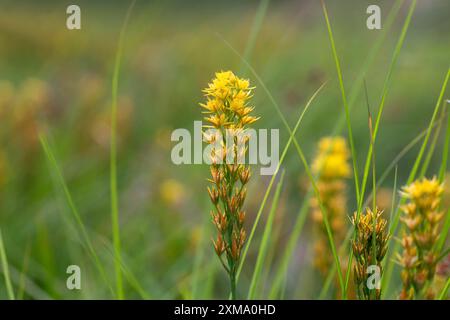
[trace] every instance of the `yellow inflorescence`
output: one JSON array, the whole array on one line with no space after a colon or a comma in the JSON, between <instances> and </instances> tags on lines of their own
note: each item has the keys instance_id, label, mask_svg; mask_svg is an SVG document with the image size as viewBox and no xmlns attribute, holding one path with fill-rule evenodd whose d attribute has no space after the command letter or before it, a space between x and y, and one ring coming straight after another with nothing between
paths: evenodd
<instances>
[{"instance_id":1,"label":"yellow inflorescence","mask_svg":"<svg viewBox=\"0 0 450 320\"><path fill-rule=\"evenodd\" d=\"M230 279L232 299L236 298L236 275L246 235L244 224L246 214L243 210L243 206L246 196L246 185L250 178L250 169L248 165L236 162L241 151L245 155L246 147L239 151L233 147L234 156L232 163L227 163L212 161L211 168L211 185L208 189L209 196L213 205L214 209L211 213L212 221L217 231L217 238L213 241L214 249ZM207 99L206 103L200 104L208 115L205 119L210 125L204 126L219 130L244 131L246 126L253 123L259 119L249 114L253 111L253 107L248 106L248 102L251 97L252 88L249 87L249 81L237 77L230 71L216 73L216 76L204 91ZM215 152L222 152L223 156L227 153L226 138L222 136L221 147L223 151L212 149L211 158L215 160ZM205 132L204 136L209 143L214 143L216 138Z\"/></svg>"},{"instance_id":2,"label":"yellow inflorescence","mask_svg":"<svg viewBox=\"0 0 450 320\"><path fill-rule=\"evenodd\" d=\"M318 153L313 162L312 169L314 174L318 176L317 186L323 206L326 210L334 238L337 244L341 243L345 235L346 230L345 225L347 220L346 193L346 186L345 179L349 177L350 173L350 167L348 163L349 153L345 139L341 137L325 137L320 140L318 147ZM318 268L322 275L326 275L332 262L332 258L324 225L322 212L317 198L313 198L311 202L312 212L312 216L318 231L317 239L315 243L315 249L314 265Z\"/></svg>"},{"instance_id":3,"label":"yellow inflorescence","mask_svg":"<svg viewBox=\"0 0 450 320\"><path fill-rule=\"evenodd\" d=\"M250 115L254 108L248 105L248 101L251 97L251 93L253 88L249 87L249 81L235 76L233 72L229 71L215 73L217 77L210 82L207 88L203 90L207 99L206 103L200 104L208 115L205 119L213 128L242 128L246 125L253 123L259 119Z\"/></svg>"},{"instance_id":4,"label":"yellow inflorescence","mask_svg":"<svg viewBox=\"0 0 450 320\"><path fill-rule=\"evenodd\" d=\"M348 162L350 155L345 139L341 137L325 137L320 140L318 149L319 149L318 155L313 163L312 168L315 173L320 175L320 178L325 179L333 179L346 178L350 177L351 169Z\"/></svg>"},{"instance_id":5,"label":"yellow inflorescence","mask_svg":"<svg viewBox=\"0 0 450 320\"><path fill-rule=\"evenodd\" d=\"M436 178L430 179L422 178L403 188L402 193L409 201L406 205L402 206L403 215L402 221L406 226L407 231L402 237L403 255L398 257L403 268L402 274L403 288L400 297L403 299L424 298L431 299L435 296L431 286L434 277L438 255L435 251L435 245L439 236L439 229L440 223L444 214L440 209L441 196L444 190L443 187Z\"/></svg>"}]
</instances>

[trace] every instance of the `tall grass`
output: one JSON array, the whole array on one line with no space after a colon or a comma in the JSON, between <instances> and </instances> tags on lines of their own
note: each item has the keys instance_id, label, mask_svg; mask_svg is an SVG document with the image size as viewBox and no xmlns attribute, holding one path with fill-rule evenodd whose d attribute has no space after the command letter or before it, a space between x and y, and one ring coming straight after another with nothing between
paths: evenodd
<instances>
[{"instance_id":1,"label":"tall grass","mask_svg":"<svg viewBox=\"0 0 450 320\"><path fill-rule=\"evenodd\" d=\"M279 293L283 279L286 275L289 262L293 254L296 247L297 241L300 235L308 213L309 207L309 201L313 194L312 190L306 194L301 207L297 215L297 218L282 255L281 260L276 271L270 295L269 297L273 299L274 298L279 297ZM369 69L378 53L398 13L403 2L403 0L397 0L392 7L387 17L381 34L377 39L371 49L356 79L353 84L349 100L349 107L352 111L357 97L362 87L363 81ZM339 134L342 130L345 124L345 113L341 113L332 131L332 136ZM324 285L320 297L323 298L328 289L335 271L334 265L331 272L330 272ZM343 252L344 247L339 250Z\"/></svg>"},{"instance_id":2,"label":"tall grass","mask_svg":"<svg viewBox=\"0 0 450 320\"><path fill-rule=\"evenodd\" d=\"M410 184L411 182L415 180L418 169L425 152L432 130L436 118L440 108L450 75L450 68L447 72L442 87L429 124L426 133L424 140L418 153L406 183L406 185ZM396 242L394 246L390 246L386 255L386 260L385 264L387 264L385 268L386 272L382 280L382 289L384 292L388 291L391 283L391 279L394 267L394 260L390 258L394 253L398 251L400 243ZM400 200L395 212L393 221L390 227L389 234L395 235L396 233L400 218L399 212L400 210L400 206L404 204L406 198L402 197Z\"/></svg>"},{"instance_id":3,"label":"tall grass","mask_svg":"<svg viewBox=\"0 0 450 320\"><path fill-rule=\"evenodd\" d=\"M404 24L398 41L394 50L393 56L384 85L380 104L378 108L378 112L373 130L371 141L364 168L363 181L359 190L358 173L358 167L355 159L356 155L353 146L353 137L346 96L343 82L343 78L339 60L337 53L331 25L329 20L325 2L321 0L323 11L327 26L330 42L338 76L342 98L346 114L349 139L352 153L354 172L356 198L358 206L357 209L357 219L359 219L359 214L361 213L365 191L368 175L369 175L370 165L372 158L373 146L376 140L382 113L384 108L386 98L391 82L391 77L395 66L407 32L411 18L415 8L416 0L412 1L407 17ZM346 274L345 281L345 286L343 294L343 298L347 298L347 291L351 272L351 268L349 267ZM352 266L353 252L350 252L349 259L347 265ZM353 238L357 235L354 233Z\"/></svg>"},{"instance_id":4,"label":"tall grass","mask_svg":"<svg viewBox=\"0 0 450 320\"><path fill-rule=\"evenodd\" d=\"M107 274L103 265L98 255L97 254L81 216L74 202L71 194L63 176L60 168L45 135L42 132L39 137L41 145L44 151L48 161L50 170L55 176L56 182L62 191L65 197L70 210L77 224L77 226L88 252L94 263L103 280L108 287L113 292L112 288L106 275Z\"/></svg>"},{"instance_id":5,"label":"tall grass","mask_svg":"<svg viewBox=\"0 0 450 320\"><path fill-rule=\"evenodd\" d=\"M328 297L337 273L340 293L345 300L348 296L353 256L351 249L348 261L348 270L344 272L338 257L350 250L349 245L355 236L354 229L349 230L343 243L337 248L326 211L320 199L315 175L311 172L306 153L301 145L310 143L300 139L298 132L310 107L324 90L325 82L313 93L303 108L298 106L299 116L292 125L271 90L268 79L263 79L250 62L269 7L270 0L260 0L242 55L227 42L222 40L240 60L241 72L252 74L270 105L288 133L275 173L264 188L237 272L237 279L248 268L249 280L248 291L239 295L252 299L265 298L265 292L270 299L283 298L286 290L290 264L294 257L308 216L310 199L316 195L324 217L324 224L334 263L320 291L319 299ZM370 68L380 51L383 43L405 1L397 0L393 3L387 19L383 19L383 27L352 84L344 82L346 67L341 63L346 60L338 54L341 45L335 41L332 14L326 10L325 0L320 0L327 33L339 91L339 103L343 108L331 131L332 136L346 129L351 152L357 215L361 213L364 207L371 205L376 212L377 190L389 178L393 178L392 203L388 228L393 237L383 264L384 273L382 281L383 298L395 298L395 266L394 255L400 250L394 236L400 232L400 207L405 200L397 194L398 185L403 184L402 177L406 172L408 182L428 174L438 174L439 180L443 181L447 172L448 152L450 141L450 115L444 102L450 71L448 70L427 128L408 143L395 157L387 167L381 168L375 161L380 155L375 149L385 107L393 87L395 73L415 9L417 0L408 1L407 13L393 51L376 108L370 108L367 91L366 95L369 114L369 138L362 168L358 166L358 153L355 146L357 131L352 122L356 120L353 111ZM121 226L120 185L118 177L118 118L120 114L118 109L119 83L126 39L125 34L135 2L133 0L125 16L116 45L111 83L109 172L110 212L112 239L95 234L84 222L72 195L54 151L46 135L41 133L39 137L57 191L65 201L84 250L92 261L99 277L114 298L122 299L131 297L131 290L125 290L130 286L143 298L213 298L218 270L217 261L210 259L208 218L199 227L201 234L187 258L178 259L175 267L167 272L170 285L176 282L175 289L170 288L161 280L149 275L146 282L135 276L125 262L127 258L122 248L122 239L126 239ZM24 260L22 270L18 272L8 260L2 234L0 229L0 258L8 299L22 298L28 294L32 298L50 298L59 296L56 281L35 285L32 275L28 276L26 271L34 267L29 248L20 258ZM312 186L299 202L301 206L292 214L286 215L289 220L280 225L275 223L287 180L285 168L292 145ZM441 258L447 255L449 249L445 247L450 227L450 211L447 211L442 230L436 246ZM415 157L412 168L398 167L400 161L415 147L421 143L420 149ZM431 171L437 151L441 150L440 140L444 136L439 172ZM186 248L187 235L177 235L176 247ZM436 297L445 299L450 286L450 278ZM45 239L38 246L38 250L45 255L45 250L52 243ZM106 266L108 261L115 270L110 275ZM105 250L100 254L98 243L99 238ZM10 261L17 261L18 257L13 255ZM173 270L183 270L178 275ZM43 292L39 285L46 286ZM249 258L255 254L256 260Z\"/></svg>"},{"instance_id":6,"label":"tall grass","mask_svg":"<svg viewBox=\"0 0 450 320\"><path fill-rule=\"evenodd\" d=\"M135 4L136 0L133 0L130 5L127 12L120 32L113 73L112 82L112 93L111 116L111 132L110 155L110 181L111 203L112 232L113 236L114 252L114 260L116 280L116 295L118 299L124 299L124 293L122 275L120 264L121 258L121 251L119 211L117 184L117 103L118 85L120 72L120 68L124 45L126 27L127 27L132 10Z\"/></svg>"},{"instance_id":7,"label":"tall grass","mask_svg":"<svg viewBox=\"0 0 450 320\"><path fill-rule=\"evenodd\" d=\"M293 140L294 145L306 172L318 201L324 217L324 223L334 260L337 267L339 277L342 288L343 289L344 284L339 260L335 246L326 211L322 203L315 181L308 164L305 156L294 134L276 101L260 77L253 68L229 43L224 40L224 41L245 63L259 83L266 94L288 132L290 136L289 140ZM249 240L243 255L242 263L243 262L250 242ZM273 176L267 190L270 191L273 183ZM252 231L253 232L259 219L259 212ZM283 156L282 154L278 167L280 166ZM265 204L266 196L263 201ZM267 191L265 195L269 195Z\"/></svg>"},{"instance_id":8,"label":"tall grass","mask_svg":"<svg viewBox=\"0 0 450 320\"><path fill-rule=\"evenodd\" d=\"M328 33L333 56L336 68L344 109L347 126L349 144L350 146L353 165L354 183L355 183L356 199L358 203L360 200L359 180L358 175L358 169L356 152L354 144L353 132L351 122L350 113L350 109L348 103L343 81L343 77L339 58L337 52L331 25L329 19L327 9L324 0L321 0L321 3L326 23ZM344 295L345 297L345 290Z\"/></svg>"},{"instance_id":9,"label":"tall grass","mask_svg":"<svg viewBox=\"0 0 450 320\"><path fill-rule=\"evenodd\" d=\"M283 121L289 130L290 137L282 152L276 169L267 187L253 225L242 255L241 261L238 269L236 278L238 279L242 270L249 249L261 216L268 198L277 174L284 160L290 145L292 142L296 143L295 134L299 127L304 115L312 102L324 86L325 83L317 89L307 103L300 116L295 126L294 130L291 130L274 99L270 93L262 80L248 61L244 59L234 47L222 37L222 41L243 61L246 66L252 73L268 96L270 100L275 107Z\"/></svg>"},{"instance_id":10,"label":"tall grass","mask_svg":"<svg viewBox=\"0 0 450 320\"><path fill-rule=\"evenodd\" d=\"M260 248L258 251L258 254L248 294L248 299L254 299L256 295L256 289L259 282L264 261L265 261L269 246L270 237L273 230L273 224L276 212L278 208L278 204L284 179L285 171L283 171L279 181L273 198L271 207L266 223L262 237Z\"/></svg>"}]
</instances>

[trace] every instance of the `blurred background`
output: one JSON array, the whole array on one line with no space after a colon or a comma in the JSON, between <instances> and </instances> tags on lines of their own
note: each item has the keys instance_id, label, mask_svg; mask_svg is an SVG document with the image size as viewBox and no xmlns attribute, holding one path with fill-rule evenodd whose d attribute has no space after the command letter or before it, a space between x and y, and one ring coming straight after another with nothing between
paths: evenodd
<instances>
[{"instance_id":1,"label":"blurred background","mask_svg":"<svg viewBox=\"0 0 450 320\"><path fill-rule=\"evenodd\" d=\"M282 148L289 137L267 94L248 67L230 46L246 58L273 96L292 128L312 93L324 82L328 82L306 114L297 136L309 162L313 159L319 139L332 133L344 110L322 9L318 1L138 1L133 10L125 37L118 96L118 186L123 265L129 271L124 278L126 298L226 298L229 292L227 277L214 253L211 240L215 233L209 214L211 207L206 189L209 170L206 165L174 165L171 161L171 131L177 128L193 129L193 121L203 118L198 103L205 100L201 91L218 70L232 70L255 86L253 102L255 114L261 117L255 128L279 128ZM81 30L68 30L66 9L73 1L0 1L0 221L14 289L20 299L108 299L114 297L97 270L53 168L49 164L39 140L39 132L45 133L81 217L106 273L107 280L114 288L114 277L109 180L110 150L111 83L120 30L130 1L75 1L81 8ZM376 146L376 164L380 174L428 125L449 64L450 42L450 4L447 0L418 1L390 86ZM374 114L379 104L386 75L410 2L405 0L389 29L384 25L395 1L375 1L381 7L382 30L368 30L366 9L374 1L326 1L348 96L354 95L351 116L360 174L369 144L366 98L357 79L365 68L369 102ZM266 298L282 251L305 197L304 169L295 150L291 147L282 166L287 174L275 220L274 232L258 292L259 298ZM312 266L313 239L309 216L290 261L282 297L293 299L316 299L323 284ZM246 228L250 230L270 179L259 175L259 168L254 166L245 206L248 215ZM246 296L269 206L267 205L252 243L239 284L239 295ZM404 185L419 148L416 144L398 162L398 186ZM82 269L82 291L66 289L66 268L74 263ZM383 207L390 209L394 174L391 170L379 191ZM438 174L444 138L441 133L427 175ZM354 183L348 179L348 215L355 211ZM398 293L399 273L393 276L392 298ZM7 298L3 277L0 283L0 298ZM366 61L372 53L375 59L369 66ZM346 124L342 123L341 135L346 136ZM385 35L376 52L373 46ZM333 287L327 297L333 297Z\"/></svg>"}]
</instances>

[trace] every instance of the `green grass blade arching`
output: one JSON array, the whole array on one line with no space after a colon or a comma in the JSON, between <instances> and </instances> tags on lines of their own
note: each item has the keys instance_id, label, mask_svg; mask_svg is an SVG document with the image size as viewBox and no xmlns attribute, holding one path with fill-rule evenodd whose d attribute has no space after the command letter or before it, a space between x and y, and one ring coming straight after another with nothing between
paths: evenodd
<instances>
[{"instance_id":1,"label":"green grass blade arching","mask_svg":"<svg viewBox=\"0 0 450 320\"><path fill-rule=\"evenodd\" d=\"M450 112L448 112L447 119L447 124L445 137L444 148L442 153L442 157L440 170L439 173L439 181L442 182L444 181L447 168L448 155L450 143ZM447 100L446 103L449 103L450 100Z\"/></svg>"},{"instance_id":2,"label":"green grass blade arching","mask_svg":"<svg viewBox=\"0 0 450 320\"><path fill-rule=\"evenodd\" d=\"M442 115L438 121L437 124L434 134L432 138L430 147L429 148L421 168L420 172L418 176L423 178L426 174L430 163L434 153L438 140L440 136L441 130L442 125L445 114L446 113L442 112Z\"/></svg>"},{"instance_id":3,"label":"green grass blade arching","mask_svg":"<svg viewBox=\"0 0 450 320\"><path fill-rule=\"evenodd\" d=\"M117 179L117 114L117 104L118 84L120 71L120 67L124 44L125 33L131 13L135 3L135 0L133 0L127 11L120 33L118 45L115 59L112 83L111 125L111 134L110 157L110 180L111 202L111 208L112 228L114 251L115 254L114 261L116 280L116 294L118 299L124 299L124 295L122 273L120 264L121 258L121 245L120 238L119 215L118 202Z\"/></svg>"},{"instance_id":4,"label":"green grass blade arching","mask_svg":"<svg viewBox=\"0 0 450 320\"><path fill-rule=\"evenodd\" d=\"M389 34L392 26L403 4L404 0L397 0L393 5L384 23L380 36L377 38L365 60L364 64L353 83L349 96L348 105L351 112L354 107L359 94L362 89L364 80L367 76L370 67L379 53L387 34ZM340 116L335 125L332 135L335 135L339 132L343 130L346 121L345 112L340 115Z\"/></svg>"},{"instance_id":5,"label":"green grass blade arching","mask_svg":"<svg viewBox=\"0 0 450 320\"><path fill-rule=\"evenodd\" d=\"M304 116L310 105L315 98L324 86L325 83L315 92L307 103L299 118L293 131L291 132L290 137L282 153L277 167L270 181L263 198L261 205L259 209L249 237L242 256L241 262L239 266L237 274L237 278L239 278L240 273L242 270L248 251L260 218L263 211L272 187L275 180L275 177L281 166L283 162L288 150L290 145L295 138L293 137L297 131Z\"/></svg>"},{"instance_id":6,"label":"green grass blade arching","mask_svg":"<svg viewBox=\"0 0 450 320\"><path fill-rule=\"evenodd\" d=\"M339 58L337 54L336 48L331 26L328 15L326 7L324 0L321 0L322 7L327 27L330 43L338 77L341 94L344 107L347 125L348 134L348 138L350 146L352 158L353 166L353 171L355 183L355 187L356 195L357 202L359 202L361 197L359 187L358 167L356 157L356 153L354 145L353 132L351 124L350 113L344 86L342 73Z\"/></svg>"},{"instance_id":7,"label":"green grass blade arching","mask_svg":"<svg viewBox=\"0 0 450 320\"><path fill-rule=\"evenodd\" d=\"M376 140L380 123L382 114L384 109L386 98L389 91L390 86L393 72L395 66L398 59L399 54L404 42L416 4L416 0L413 0L409 8L408 14L403 25L400 36L395 47L394 52L383 87L382 97L380 102L373 132L373 139L374 143ZM368 151L366 160L364 168L363 179L361 186L360 195L361 195L358 202L357 215L357 220L361 211L369 172L372 158L373 148L373 144L371 144ZM346 276L346 292L347 290L350 277L350 268L348 268ZM348 263L349 267L352 264L353 252L350 252Z\"/></svg>"},{"instance_id":8,"label":"green grass blade arching","mask_svg":"<svg viewBox=\"0 0 450 320\"><path fill-rule=\"evenodd\" d=\"M297 216L297 218L290 236L277 269L275 275L271 291L269 297L274 300L278 295L280 289L283 282L283 278L287 271L290 259L296 246L297 241L300 235L308 213L309 201L313 194L310 190L305 197L302 205ZM391 27L404 1L405 0L397 0L390 11L386 20L381 34L377 39L370 51L357 78L354 82L350 93L349 102L349 108L352 110L362 86L365 77L368 71L379 51L383 42ZM345 127L345 113L342 112L332 131L332 136L337 135ZM333 275L336 270L332 268L333 271ZM330 282L331 285L331 279L329 276Z\"/></svg>"},{"instance_id":9,"label":"green grass blade arching","mask_svg":"<svg viewBox=\"0 0 450 320\"><path fill-rule=\"evenodd\" d=\"M280 108L265 84L250 64L242 58L240 54L224 39L223 40L231 50L237 54L245 63L259 83L265 92L290 135L290 140L293 140L295 147L309 179L312 185L315 194L318 200L319 205L324 217L324 223L334 260L337 267L339 279L342 289L344 289L344 284L339 260L333 238L326 211L320 199L320 197L316 183L307 163L306 158L293 133L294 133L287 122ZM271 182L269 185L268 192L272 188L273 180L273 176ZM257 224L255 222L251 236L253 234ZM244 251L243 259L248 249L248 245ZM241 264L238 270L238 276L243 265ZM266 192L264 203L269 193ZM278 167L278 170L281 163L281 157ZM257 220L260 218L258 213Z\"/></svg>"},{"instance_id":10,"label":"green grass blade arching","mask_svg":"<svg viewBox=\"0 0 450 320\"><path fill-rule=\"evenodd\" d=\"M407 32L409 28L410 22L415 9L416 1L417 0L413 0L409 8L408 14L403 25L400 36L396 44L394 51L385 81L384 81L381 99L378 107L378 111L374 128L374 140L376 140L378 132L382 114L384 109L386 98L389 91L390 85L392 81L392 75L395 67L397 63L398 57L404 42ZM371 156L373 150L370 144L367 155L364 168L363 180L361 186L361 193L362 195L358 204L358 211L360 212L362 208L362 203L364 196L365 189L367 182L369 170L370 170Z\"/></svg>"},{"instance_id":11,"label":"green grass blade arching","mask_svg":"<svg viewBox=\"0 0 450 320\"><path fill-rule=\"evenodd\" d=\"M362 75L358 79L360 80L355 84L355 88L352 92L350 104L354 103L363 82L364 76L367 72L369 66L373 61L376 56L376 52L378 52L390 26L391 26L402 4L403 0L398 0L393 7L387 19L386 23L386 27L381 36L379 37L374 45L373 49L369 55L364 66ZM299 216L296 223L296 230L295 234L300 234L301 228L303 224L304 218L306 217L307 209L306 201L305 203L300 211L304 213L304 215ZM247 66L248 65L252 70L253 74L257 74L256 73L249 64L227 41L222 38L222 39L233 52L241 58ZM270 93L264 85L257 75L256 75L262 84L269 96L282 120L284 120L284 118L276 103ZM341 130L344 122L339 120L336 125L333 131L335 133ZM283 265L287 265L289 259L287 256L287 252L285 252L285 257ZM271 188L270 184L266 193L267 197ZM293 237L291 236L289 243L294 244ZM291 245L292 250L296 246ZM310 195L314 194L311 191ZM286 126L288 124L284 121ZM281 270L277 273L280 274ZM296 142L295 137L294 140ZM241 266L242 269L242 263Z\"/></svg>"},{"instance_id":12,"label":"green grass blade arching","mask_svg":"<svg viewBox=\"0 0 450 320\"><path fill-rule=\"evenodd\" d=\"M395 176L397 176L397 167L400 160L415 146L424 138L428 130L429 129L425 129L404 147L396 156L386 168L379 178L377 182L377 188L381 186L388 177L391 171L395 168ZM336 270L333 265L328 274L323 287L319 296L319 299L324 299L327 294L335 274ZM348 245L352 234L352 230L350 229L347 234L345 239L339 249L339 253L343 253L348 249ZM369 194L366 201L363 206L369 205L371 194ZM391 213L392 217L394 211L392 208ZM393 219L389 219L390 223L391 223ZM397 183L396 181L395 185L396 187ZM436 125L434 123L433 127Z\"/></svg>"},{"instance_id":13,"label":"green grass blade arching","mask_svg":"<svg viewBox=\"0 0 450 320\"><path fill-rule=\"evenodd\" d=\"M450 69L448 69L435 107L423 142L415 161L412 169L410 173L406 184L410 184L415 178L420 164L429 140L434 123L440 108L450 75ZM394 267L394 263L393 259L388 258L393 254L391 253L398 251L400 243L395 243L393 250L389 246L386 256L385 264L387 263L385 274L382 280L382 291L386 292L389 288L390 282L392 275ZM397 207L396 212L394 216L394 220L388 234L395 235L400 218L400 214L398 214L400 210L400 206L404 203L405 199L402 197Z\"/></svg>"},{"instance_id":14,"label":"green grass blade arching","mask_svg":"<svg viewBox=\"0 0 450 320\"><path fill-rule=\"evenodd\" d=\"M268 7L270 0L261 0L256 13L252 26L249 37L246 44L245 50L243 56L246 61L249 61L255 45L257 37L262 26ZM242 63L240 70L244 70L246 64Z\"/></svg>"},{"instance_id":15,"label":"green grass blade arching","mask_svg":"<svg viewBox=\"0 0 450 320\"><path fill-rule=\"evenodd\" d=\"M306 219L309 209L309 200L313 194L311 189L307 194L301 207L299 211L292 231L288 241L287 240L286 248L282 254L278 268L275 274L273 284L269 295L269 299L275 299L279 296L284 280L286 274L288 269L290 259L296 247L298 239L305 223Z\"/></svg>"},{"instance_id":16,"label":"green grass blade arching","mask_svg":"<svg viewBox=\"0 0 450 320\"><path fill-rule=\"evenodd\" d=\"M264 230L263 235L257 257L257 259L249 289L248 296L247 298L250 300L255 298L257 285L258 285L264 261L267 255L269 239L272 232L273 223L277 209L283 183L284 177L285 172L283 171L281 175L280 181L279 181L273 198L271 207Z\"/></svg>"},{"instance_id":17,"label":"green grass blade arching","mask_svg":"<svg viewBox=\"0 0 450 320\"><path fill-rule=\"evenodd\" d=\"M58 181L57 181L62 189L68 205L77 223L79 230L87 248L89 253L93 260L97 269L101 276L112 292L113 292L112 288L109 283L104 267L103 267L91 241L85 226L79 213L76 207L60 169L49 144L46 138L43 134L40 134L39 139L48 161L49 165L56 177Z\"/></svg>"},{"instance_id":18,"label":"green grass blade arching","mask_svg":"<svg viewBox=\"0 0 450 320\"><path fill-rule=\"evenodd\" d=\"M315 195L318 200L319 206L323 214L324 218L323 219L334 261L337 266L338 274L342 289L344 284L339 260L333 238L326 211L320 199L320 195L318 189L303 152L293 132L280 109L274 98L260 77L253 68L247 61L243 60L254 76L262 87L290 135L290 140L292 139L295 147L309 179L312 185ZM242 57L228 42L224 40L225 43L242 59ZM273 179L271 181L273 184ZM280 161L281 164L281 158Z\"/></svg>"},{"instance_id":19,"label":"green grass blade arching","mask_svg":"<svg viewBox=\"0 0 450 320\"><path fill-rule=\"evenodd\" d=\"M433 112L425 137L420 150L417 156L407 182L407 184L411 183L415 178L420 164L426 149L436 117L444 95L450 75L450 69L448 69L443 85L440 92L439 97ZM391 231L395 231L398 223L397 219L396 223Z\"/></svg>"}]
</instances>

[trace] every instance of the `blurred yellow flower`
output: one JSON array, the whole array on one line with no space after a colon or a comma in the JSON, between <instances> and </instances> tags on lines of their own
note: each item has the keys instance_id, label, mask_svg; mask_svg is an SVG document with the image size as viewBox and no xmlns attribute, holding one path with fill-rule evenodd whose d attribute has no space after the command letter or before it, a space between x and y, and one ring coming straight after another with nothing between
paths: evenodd
<instances>
[{"instance_id":1,"label":"blurred yellow flower","mask_svg":"<svg viewBox=\"0 0 450 320\"><path fill-rule=\"evenodd\" d=\"M186 195L186 191L184 186L175 179L166 179L160 186L160 194L161 198L166 204L176 206L181 204L184 200Z\"/></svg>"},{"instance_id":2,"label":"blurred yellow flower","mask_svg":"<svg viewBox=\"0 0 450 320\"><path fill-rule=\"evenodd\" d=\"M347 178L350 176L351 170L348 161L350 154L344 138L340 137L325 137L320 140L319 145L319 151L317 156L313 163L312 167L314 174L319 174L321 178L328 179Z\"/></svg>"},{"instance_id":3,"label":"blurred yellow flower","mask_svg":"<svg viewBox=\"0 0 450 320\"><path fill-rule=\"evenodd\" d=\"M318 146L318 153L312 164L313 173L318 176L317 187L320 195L320 199L327 213L330 224L335 240L338 245L342 242L345 236L347 217L347 208L346 185L344 179L350 176L350 167L348 163L349 153L345 139L341 137L325 137L320 140ZM320 272L322 276L326 276L332 263L332 256L329 247L328 240L323 221L323 214L318 200L315 196L311 201L312 216L317 234L316 240L314 246L315 253L314 260L314 265Z\"/></svg>"}]
</instances>

